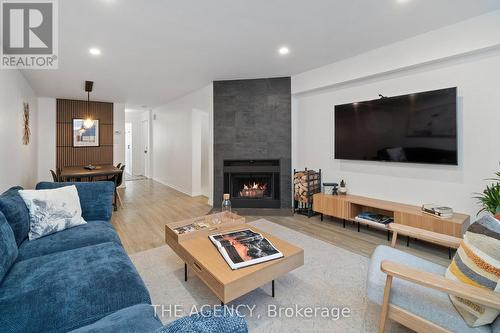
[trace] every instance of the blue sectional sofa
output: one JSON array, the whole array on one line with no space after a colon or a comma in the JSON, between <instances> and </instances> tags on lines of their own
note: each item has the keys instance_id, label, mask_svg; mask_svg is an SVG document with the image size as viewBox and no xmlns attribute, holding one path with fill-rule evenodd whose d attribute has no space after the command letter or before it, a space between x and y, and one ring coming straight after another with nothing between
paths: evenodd
<instances>
[{"instance_id":1,"label":"blue sectional sofa","mask_svg":"<svg viewBox=\"0 0 500 333\"><path fill-rule=\"evenodd\" d=\"M130 328L129 331L153 331L163 325L155 316L150 305L150 296L143 282L122 246L118 236L109 222L111 218L114 184L110 182L76 183L81 203L83 216L88 223L84 225L62 231L30 242L27 237L29 229L29 213L19 193L20 187L12 188L0 196L0 225L6 226L6 222L11 227L17 247L17 256L4 275L0 277L0 332L66 332L77 329L81 332L92 331L92 325L101 320L110 322ZM64 183L39 183L36 189L46 189L69 185ZM133 329L140 326L141 330Z\"/></svg>"},{"instance_id":2,"label":"blue sectional sofa","mask_svg":"<svg viewBox=\"0 0 500 333\"><path fill-rule=\"evenodd\" d=\"M114 190L114 184L110 182L80 183L56 183L42 182L37 185L37 189L50 189L74 184L77 188L84 218L88 223L31 241L28 240L29 224L29 212L18 192L22 187L14 187L0 195L0 332L76 332L80 333L101 332L177 332L180 324L187 332L247 332L244 319L231 316L223 318L200 317L195 315L181 319L165 326L155 317L149 294L141 278L124 250L117 234L110 223ZM220 325L214 331L214 325L217 321Z\"/></svg>"}]
</instances>

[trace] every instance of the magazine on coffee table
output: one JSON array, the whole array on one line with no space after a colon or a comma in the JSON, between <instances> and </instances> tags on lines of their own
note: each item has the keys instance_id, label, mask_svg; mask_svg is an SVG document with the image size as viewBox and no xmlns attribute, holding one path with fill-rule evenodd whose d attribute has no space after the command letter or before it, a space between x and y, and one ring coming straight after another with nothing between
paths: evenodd
<instances>
[{"instance_id":1,"label":"magazine on coffee table","mask_svg":"<svg viewBox=\"0 0 500 333\"><path fill-rule=\"evenodd\" d=\"M234 270L245 267L276 259L283 257L283 254L275 248L273 244L259 233L254 232L248 228L243 230L235 231L219 234L209 236L210 239L217 248L230 267Z\"/></svg>"}]
</instances>

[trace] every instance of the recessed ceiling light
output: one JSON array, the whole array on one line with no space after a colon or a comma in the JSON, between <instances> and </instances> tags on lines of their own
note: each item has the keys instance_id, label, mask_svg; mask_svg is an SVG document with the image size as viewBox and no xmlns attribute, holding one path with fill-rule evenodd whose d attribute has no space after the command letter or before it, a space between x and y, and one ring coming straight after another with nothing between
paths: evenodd
<instances>
[{"instance_id":1,"label":"recessed ceiling light","mask_svg":"<svg viewBox=\"0 0 500 333\"><path fill-rule=\"evenodd\" d=\"M398 3L402 4L410 2L410 0L397 0Z\"/></svg>"},{"instance_id":2,"label":"recessed ceiling light","mask_svg":"<svg viewBox=\"0 0 500 333\"><path fill-rule=\"evenodd\" d=\"M97 48L91 48L90 47L89 52L91 55L95 55L96 56L101 54L101 50Z\"/></svg>"},{"instance_id":3,"label":"recessed ceiling light","mask_svg":"<svg viewBox=\"0 0 500 333\"><path fill-rule=\"evenodd\" d=\"M290 51L288 47L280 47L278 51L280 55L285 55L289 54Z\"/></svg>"}]
</instances>

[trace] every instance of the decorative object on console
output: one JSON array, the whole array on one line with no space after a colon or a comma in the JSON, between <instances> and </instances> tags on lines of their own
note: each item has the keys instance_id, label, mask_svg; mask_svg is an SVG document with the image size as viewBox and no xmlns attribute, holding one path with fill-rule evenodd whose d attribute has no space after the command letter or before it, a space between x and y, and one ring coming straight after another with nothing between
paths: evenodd
<instances>
[{"instance_id":1,"label":"decorative object on console","mask_svg":"<svg viewBox=\"0 0 500 333\"><path fill-rule=\"evenodd\" d=\"M346 183L344 180L341 180L340 185L339 192L341 195L345 195L347 194L347 190Z\"/></svg>"},{"instance_id":2,"label":"decorative object on console","mask_svg":"<svg viewBox=\"0 0 500 333\"><path fill-rule=\"evenodd\" d=\"M293 179L294 187L294 212L301 214L306 215L310 217L314 215L313 209L313 195L321 192L321 169L317 172L313 170L309 170L306 168L302 171L296 171L294 168L294 175Z\"/></svg>"},{"instance_id":3,"label":"decorative object on console","mask_svg":"<svg viewBox=\"0 0 500 333\"><path fill-rule=\"evenodd\" d=\"M23 145L28 145L30 141L30 137L31 133L30 128L30 108L29 103L24 103L23 114Z\"/></svg>"},{"instance_id":4,"label":"decorative object on console","mask_svg":"<svg viewBox=\"0 0 500 333\"><path fill-rule=\"evenodd\" d=\"M323 193L328 194L334 195L338 195L338 183L325 183L327 182L323 183L323 189L324 189Z\"/></svg>"},{"instance_id":5,"label":"decorative object on console","mask_svg":"<svg viewBox=\"0 0 500 333\"><path fill-rule=\"evenodd\" d=\"M82 216L82 210L80 204L80 199L75 185L71 185L55 189L39 190L19 190L19 194L25 203L29 211L30 221L30 229L28 236L30 241L51 234L86 223Z\"/></svg>"},{"instance_id":6,"label":"decorative object on console","mask_svg":"<svg viewBox=\"0 0 500 333\"><path fill-rule=\"evenodd\" d=\"M475 197L483 207L478 213L478 214L484 211L489 212L493 215L495 215L497 219L500 219L500 172L496 172L496 178L489 179L495 182L487 186L486 189L481 193L477 193L477 197Z\"/></svg>"},{"instance_id":7,"label":"decorative object on console","mask_svg":"<svg viewBox=\"0 0 500 333\"><path fill-rule=\"evenodd\" d=\"M422 206L422 212L436 216L440 218L452 218L453 216L453 209L449 207L442 206L431 204L425 204L423 205Z\"/></svg>"},{"instance_id":8,"label":"decorative object on console","mask_svg":"<svg viewBox=\"0 0 500 333\"><path fill-rule=\"evenodd\" d=\"M453 260L446 272L447 278L474 286L478 286L489 289L493 291L500 292L500 222L491 216L487 215L474 223L468 228ZM484 306L470 300L460 297L450 295L451 300L457 310L463 318L470 326L475 327L492 323L500 313L500 310Z\"/></svg>"}]
</instances>

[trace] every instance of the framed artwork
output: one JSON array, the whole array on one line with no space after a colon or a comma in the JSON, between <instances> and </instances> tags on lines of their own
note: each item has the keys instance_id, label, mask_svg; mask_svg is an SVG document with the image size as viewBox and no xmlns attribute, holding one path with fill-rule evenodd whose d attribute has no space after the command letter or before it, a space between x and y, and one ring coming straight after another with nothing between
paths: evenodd
<instances>
[{"instance_id":1,"label":"framed artwork","mask_svg":"<svg viewBox=\"0 0 500 333\"><path fill-rule=\"evenodd\" d=\"M99 147L99 120L93 120L90 124L83 119L73 119L73 147Z\"/></svg>"}]
</instances>

